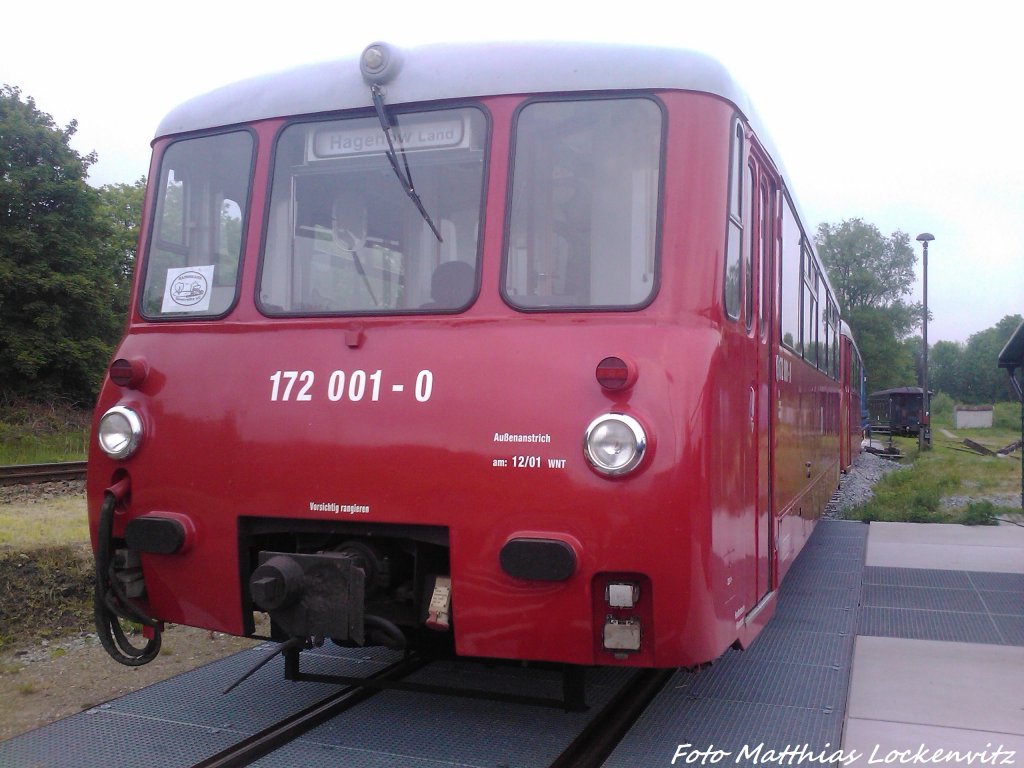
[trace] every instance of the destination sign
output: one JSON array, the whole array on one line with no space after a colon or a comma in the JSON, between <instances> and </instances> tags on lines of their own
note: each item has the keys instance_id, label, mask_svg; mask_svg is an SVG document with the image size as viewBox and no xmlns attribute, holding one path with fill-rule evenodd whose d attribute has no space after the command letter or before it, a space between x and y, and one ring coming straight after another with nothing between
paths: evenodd
<instances>
[{"instance_id":1,"label":"destination sign","mask_svg":"<svg viewBox=\"0 0 1024 768\"><path fill-rule=\"evenodd\" d=\"M309 148L309 161L385 153L388 148L387 139L378 121L360 121L354 124L336 123L313 132ZM391 129L392 140L396 151L411 151L454 148L467 146L467 132L465 122L461 118L399 123Z\"/></svg>"}]
</instances>

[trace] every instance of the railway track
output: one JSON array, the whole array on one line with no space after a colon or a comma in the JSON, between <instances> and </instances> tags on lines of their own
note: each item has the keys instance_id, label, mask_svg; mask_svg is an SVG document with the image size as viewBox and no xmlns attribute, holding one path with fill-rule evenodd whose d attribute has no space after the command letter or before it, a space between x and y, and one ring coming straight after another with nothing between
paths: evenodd
<instances>
[{"instance_id":1,"label":"railway track","mask_svg":"<svg viewBox=\"0 0 1024 768\"><path fill-rule=\"evenodd\" d=\"M345 686L318 702L195 764L191 768L241 768L259 760L292 742L319 725L365 703L376 694L389 688L402 688L402 680L430 663L413 657L394 664L367 678L365 686L357 685ZM640 670L592 717L590 721L550 764L550 768L598 768L622 739L639 716L672 675L675 670ZM492 698L485 694L480 698Z\"/></svg>"},{"instance_id":2,"label":"railway track","mask_svg":"<svg viewBox=\"0 0 1024 768\"><path fill-rule=\"evenodd\" d=\"M38 464L16 465L6 465L0 466L0 485L7 485L28 484L64 480L70 480L85 479L87 462L83 461Z\"/></svg>"},{"instance_id":3,"label":"railway track","mask_svg":"<svg viewBox=\"0 0 1024 768\"><path fill-rule=\"evenodd\" d=\"M378 693L379 689L356 686L346 686L309 707L266 728L214 755L195 764L192 768L241 768L293 741L320 724L358 705ZM367 680L390 681L398 680L411 674L424 666L425 662L412 658L393 664Z\"/></svg>"},{"instance_id":4,"label":"railway track","mask_svg":"<svg viewBox=\"0 0 1024 768\"><path fill-rule=\"evenodd\" d=\"M595 716L573 741L569 743L549 768L598 768L603 764L657 694L675 673L675 669L644 669L637 672Z\"/></svg>"}]
</instances>

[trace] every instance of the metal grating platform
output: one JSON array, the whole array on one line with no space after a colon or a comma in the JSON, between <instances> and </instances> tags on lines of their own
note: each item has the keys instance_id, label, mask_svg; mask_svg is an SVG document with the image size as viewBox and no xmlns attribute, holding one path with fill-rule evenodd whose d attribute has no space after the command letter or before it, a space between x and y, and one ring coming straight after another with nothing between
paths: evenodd
<instances>
[{"instance_id":1,"label":"metal grating platform","mask_svg":"<svg viewBox=\"0 0 1024 768\"><path fill-rule=\"evenodd\" d=\"M714 750L725 752L719 762L731 765L763 764L769 760L769 752L808 746L813 752L840 748L860 594L860 579L867 542L867 524L825 520L819 524L781 585L774 617L752 646L746 651L730 650L712 666L695 673L680 672L655 700L605 764L606 768L664 765L685 764L687 755L697 764L710 765L713 757L695 759L696 752Z\"/></svg>"},{"instance_id":2,"label":"metal grating platform","mask_svg":"<svg viewBox=\"0 0 1024 768\"><path fill-rule=\"evenodd\" d=\"M781 586L775 616L748 651L728 651L718 662L698 672L678 671L607 761L608 768L671 764L703 750L721 750L722 764L741 765L822 760L820 753L839 749L856 634L1024 646L1024 575L873 567L864 567L868 526L860 523L821 521ZM225 697L219 692L253 662L262 651L254 648L0 744L0 766L187 766L218 752L263 727L328 695L333 685L284 681L279 658ZM588 713L568 713L542 708L394 691L384 692L253 764L270 768L334 766L438 768L442 766L547 766L632 673L629 669L597 669L587 674ZM415 674L412 681L552 698L560 695L562 678L556 670L460 662L435 663ZM384 650L349 650L330 646L303 653L303 671L361 676L375 672L398 658Z\"/></svg>"},{"instance_id":3,"label":"metal grating platform","mask_svg":"<svg viewBox=\"0 0 1024 768\"><path fill-rule=\"evenodd\" d=\"M285 681L282 659L273 661L228 695L220 693L260 656L262 647L235 655L133 693L109 703L0 743L0 766L36 766L54 768L100 765L110 768L157 765L167 768L192 765L217 753L265 727L324 698L337 687L329 684ZM387 690L253 764L277 768L345 765L372 768L397 765L436 768L441 765L476 766L544 766L550 764L635 671L599 668L587 674L586 695L590 710L571 714L556 709ZM563 678L558 670L460 662L435 662L407 679L414 682L549 698L561 698ZM328 645L302 654L302 671L365 677L398 659L400 655L379 649L343 649Z\"/></svg>"},{"instance_id":4,"label":"metal grating platform","mask_svg":"<svg viewBox=\"0 0 1024 768\"><path fill-rule=\"evenodd\" d=\"M720 763L732 765L763 764L770 759L769 751L805 747L814 752L839 749L849 682L868 529L866 524L824 520L818 526L781 585L776 612L770 623L747 651L728 651L718 662L696 673L679 672L648 709L604 765L608 768L671 764L679 749L677 764L686 764L686 752L699 764L710 764L712 758L698 759L693 756L703 750L723 750Z\"/></svg>"},{"instance_id":5,"label":"metal grating platform","mask_svg":"<svg viewBox=\"0 0 1024 768\"><path fill-rule=\"evenodd\" d=\"M159 765L165 768L189 766L232 745L252 733L325 697L336 688L324 684L287 682L283 677L283 662L279 659L265 666L230 694L224 695L220 692L260 658L266 646L258 646L132 693L108 703L0 743L0 766L44 766L48 768L78 768L91 764L105 767ZM398 658L397 654L377 649L352 650L329 646L303 653L303 663L307 668L357 676L372 674Z\"/></svg>"},{"instance_id":6,"label":"metal grating platform","mask_svg":"<svg viewBox=\"0 0 1024 768\"><path fill-rule=\"evenodd\" d=\"M578 713L495 702L394 692L385 692L365 704L323 725L252 765L264 768L335 768L341 765L351 768L437 768L444 766L530 768L548 766L634 672L621 669L598 669L587 673L587 699L590 710ZM458 662L449 664L433 664L409 680L428 683L497 690L537 696L559 696L561 676L553 670L506 667L491 668L479 663Z\"/></svg>"},{"instance_id":7,"label":"metal grating platform","mask_svg":"<svg viewBox=\"0 0 1024 768\"><path fill-rule=\"evenodd\" d=\"M858 630L859 634L886 637L1024 646L1024 574L975 572L885 567L865 567L864 572L863 602Z\"/></svg>"}]
</instances>

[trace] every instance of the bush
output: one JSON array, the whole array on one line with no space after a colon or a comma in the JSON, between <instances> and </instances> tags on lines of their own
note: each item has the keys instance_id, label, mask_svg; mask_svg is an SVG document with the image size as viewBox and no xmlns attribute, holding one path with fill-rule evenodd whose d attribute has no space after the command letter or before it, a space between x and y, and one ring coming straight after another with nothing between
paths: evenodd
<instances>
[{"instance_id":1,"label":"bush","mask_svg":"<svg viewBox=\"0 0 1024 768\"><path fill-rule=\"evenodd\" d=\"M964 525L998 525L998 521L994 504L989 501L982 501L980 502L970 502L961 516L959 522Z\"/></svg>"},{"instance_id":2,"label":"bush","mask_svg":"<svg viewBox=\"0 0 1024 768\"><path fill-rule=\"evenodd\" d=\"M1006 430L1014 432L1020 432L1021 428L1021 403L1002 402L994 404L993 421L993 427L997 429Z\"/></svg>"},{"instance_id":3,"label":"bush","mask_svg":"<svg viewBox=\"0 0 1024 768\"><path fill-rule=\"evenodd\" d=\"M931 420L933 425L939 422L951 427L953 421L953 413L954 401L949 395L943 392L938 392L930 398L930 412Z\"/></svg>"}]
</instances>

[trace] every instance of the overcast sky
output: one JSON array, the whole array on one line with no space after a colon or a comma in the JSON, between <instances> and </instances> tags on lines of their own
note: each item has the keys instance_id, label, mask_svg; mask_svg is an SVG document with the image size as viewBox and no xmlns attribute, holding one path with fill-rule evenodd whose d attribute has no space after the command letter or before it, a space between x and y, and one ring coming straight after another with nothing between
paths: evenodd
<instances>
[{"instance_id":1,"label":"overcast sky","mask_svg":"<svg viewBox=\"0 0 1024 768\"><path fill-rule=\"evenodd\" d=\"M117 1L96 3L19 2L3 10L0 82L18 86L62 126L76 118L80 129L71 144L82 154L95 150L100 158L89 174L93 185L134 181L148 172L149 144L160 119L181 101L233 81L299 64L353 55L378 38L406 46L452 40L543 39L614 41L696 48L719 58L749 92L782 155L810 228L859 216L887 234L899 229L909 234L921 261L916 234L927 231L936 237L929 250L929 340L963 341L1009 314L1024 313L1024 158L1016 140L1024 118L1020 89L1024 58L1015 6L1001 2L944 3L891 0L887 2L646 2L599 3L575 0L455 1L301 0L265 4L197 2L154 3ZM910 300L921 300L919 284Z\"/></svg>"}]
</instances>

